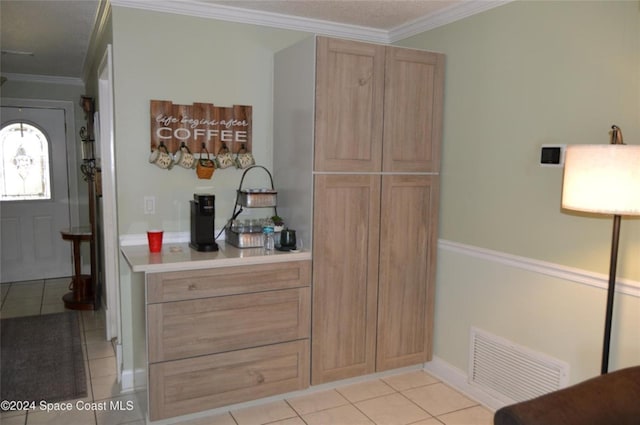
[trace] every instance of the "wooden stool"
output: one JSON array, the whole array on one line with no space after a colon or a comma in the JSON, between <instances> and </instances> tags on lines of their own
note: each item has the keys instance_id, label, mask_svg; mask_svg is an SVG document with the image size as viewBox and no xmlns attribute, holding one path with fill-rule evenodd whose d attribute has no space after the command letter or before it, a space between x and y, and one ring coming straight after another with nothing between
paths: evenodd
<instances>
[{"instance_id":1,"label":"wooden stool","mask_svg":"<svg viewBox=\"0 0 640 425\"><path fill-rule=\"evenodd\" d=\"M80 245L82 241L92 241L93 236L89 228L81 228L76 227L68 229L61 230L62 239L71 241L73 245L73 251L74 273L70 286L71 292L65 294L62 298L66 308L77 310L92 310L95 308L94 301L93 284L91 275L81 274L81 264Z\"/></svg>"}]
</instances>

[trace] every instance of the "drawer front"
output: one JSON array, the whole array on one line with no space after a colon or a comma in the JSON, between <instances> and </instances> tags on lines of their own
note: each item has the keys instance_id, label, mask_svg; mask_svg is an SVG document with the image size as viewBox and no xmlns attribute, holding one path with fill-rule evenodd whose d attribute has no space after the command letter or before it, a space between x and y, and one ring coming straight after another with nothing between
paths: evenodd
<instances>
[{"instance_id":1,"label":"drawer front","mask_svg":"<svg viewBox=\"0 0 640 425\"><path fill-rule=\"evenodd\" d=\"M290 262L216 268L199 270L161 273L152 273L147 275L147 303L154 303L239 294L298 287L310 285L311 277L311 261L295 261Z\"/></svg>"},{"instance_id":2,"label":"drawer front","mask_svg":"<svg viewBox=\"0 0 640 425\"><path fill-rule=\"evenodd\" d=\"M147 305L147 331L150 363L235 350L307 338L310 332L310 287L219 297Z\"/></svg>"},{"instance_id":3,"label":"drawer front","mask_svg":"<svg viewBox=\"0 0 640 425\"><path fill-rule=\"evenodd\" d=\"M214 408L306 388L309 384L309 343L307 339L293 342L168 362L159 363L150 365L149 384L149 411L151 421Z\"/></svg>"}]
</instances>

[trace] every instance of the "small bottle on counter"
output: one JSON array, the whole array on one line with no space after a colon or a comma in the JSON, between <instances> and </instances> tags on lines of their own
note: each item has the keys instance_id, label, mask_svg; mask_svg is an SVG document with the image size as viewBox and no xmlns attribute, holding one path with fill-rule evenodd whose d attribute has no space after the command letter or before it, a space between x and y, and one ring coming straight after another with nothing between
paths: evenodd
<instances>
[{"instance_id":1,"label":"small bottle on counter","mask_svg":"<svg viewBox=\"0 0 640 425\"><path fill-rule=\"evenodd\" d=\"M263 226L264 246L265 251L269 252L274 250L275 246L274 235L274 227L272 221L266 221Z\"/></svg>"}]
</instances>

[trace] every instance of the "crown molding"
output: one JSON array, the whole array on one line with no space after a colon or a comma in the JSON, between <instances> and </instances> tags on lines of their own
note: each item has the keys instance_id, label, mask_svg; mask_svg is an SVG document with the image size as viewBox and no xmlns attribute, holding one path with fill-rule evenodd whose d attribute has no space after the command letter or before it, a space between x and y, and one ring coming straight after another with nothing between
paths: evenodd
<instances>
[{"instance_id":1,"label":"crown molding","mask_svg":"<svg viewBox=\"0 0 640 425\"><path fill-rule=\"evenodd\" d=\"M4 73L3 71L2 75L6 77L8 81L16 81L34 83L56 84L69 85L77 85L84 86L84 82L81 78L75 77L67 77L44 75L31 74L11 73Z\"/></svg>"},{"instance_id":2,"label":"crown molding","mask_svg":"<svg viewBox=\"0 0 640 425\"><path fill-rule=\"evenodd\" d=\"M308 32L322 35L388 44L402 39L467 17L504 4L514 0L469 0L416 20L388 30L352 25L275 13L209 3L193 0L157 0L152 2L145 0L111 0L111 4L115 6L178 14L241 23L259 25L284 29Z\"/></svg>"},{"instance_id":3,"label":"crown molding","mask_svg":"<svg viewBox=\"0 0 640 425\"><path fill-rule=\"evenodd\" d=\"M381 43L388 43L388 31L352 25L342 24L326 21L262 11L252 10L190 0L160 0L151 2L143 0L111 0L112 6L116 6L133 8L220 20L239 23L258 25L290 30L294 30Z\"/></svg>"},{"instance_id":4,"label":"crown molding","mask_svg":"<svg viewBox=\"0 0 640 425\"><path fill-rule=\"evenodd\" d=\"M89 47L85 56L83 64L83 73L86 82L92 77L88 74L91 70L90 61L94 59L89 52L97 52L101 38L105 36L108 24L111 18L111 3L105 0L101 0L96 14L93 29L90 36Z\"/></svg>"},{"instance_id":5,"label":"crown molding","mask_svg":"<svg viewBox=\"0 0 640 425\"><path fill-rule=\"evenodd\" d=\"M484 1L472 0L452 5L433 14L421 17L415 20L391 29L388 34L389 42L393 43L404 39L439 27L506 4L515 0L486 0Z\"/></svg>"}]
</instances>

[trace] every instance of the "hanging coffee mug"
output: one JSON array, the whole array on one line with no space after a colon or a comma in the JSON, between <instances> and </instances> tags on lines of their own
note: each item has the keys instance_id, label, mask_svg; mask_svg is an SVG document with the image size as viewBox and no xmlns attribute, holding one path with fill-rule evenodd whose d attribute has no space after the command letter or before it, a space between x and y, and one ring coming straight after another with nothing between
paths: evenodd
<instances>
[{"instance_id":1,"label":"hanging coffee mug","mask_svg":"<svg viewBox=\"0 0 640 425\"><path fill-rule=\"evenodd\" d=\"M165 169L171 169L173 165L173 160L166 147L163 143L161 143L156 150L152 151L148 161L153 164L154 164L160 168Z\"/></svg>"},{"instance_id":2,"label":"hanging coffee mug","mask_svg":"<svg viewBox=\"0 0 640 425\"><path fill-rule=\"evenodd\" d=\"M196 160L194 156L183 141L178 151L174 154L174 159L177 164L182 167L188 169L194 168L196 165Z\"/></svg>"},{"instance_id":3,"label":"hanging coffee mug","mask_svg":"<svg viewBox=\"0 0 640 425\"><path fill-rule=\"evenodd\" d=\"M252 153L248 153L246 149L245 144L242 144L240 150L239 150L235 159L236 168L241 169L245 169L255 164L255 160Z\"/></svg>"},{"instance_id":4,"label":"hanging coffee mug","mask_svg":"<svg viewBox=\"0 0 640 425\"><path fill-rule=\"evenodd\" d=\"M233 156L229 151L224 141L221 147L215 158L216 167L222 169L230 167L234 165L234 161Z\"/></svg>"}]
</instances>

